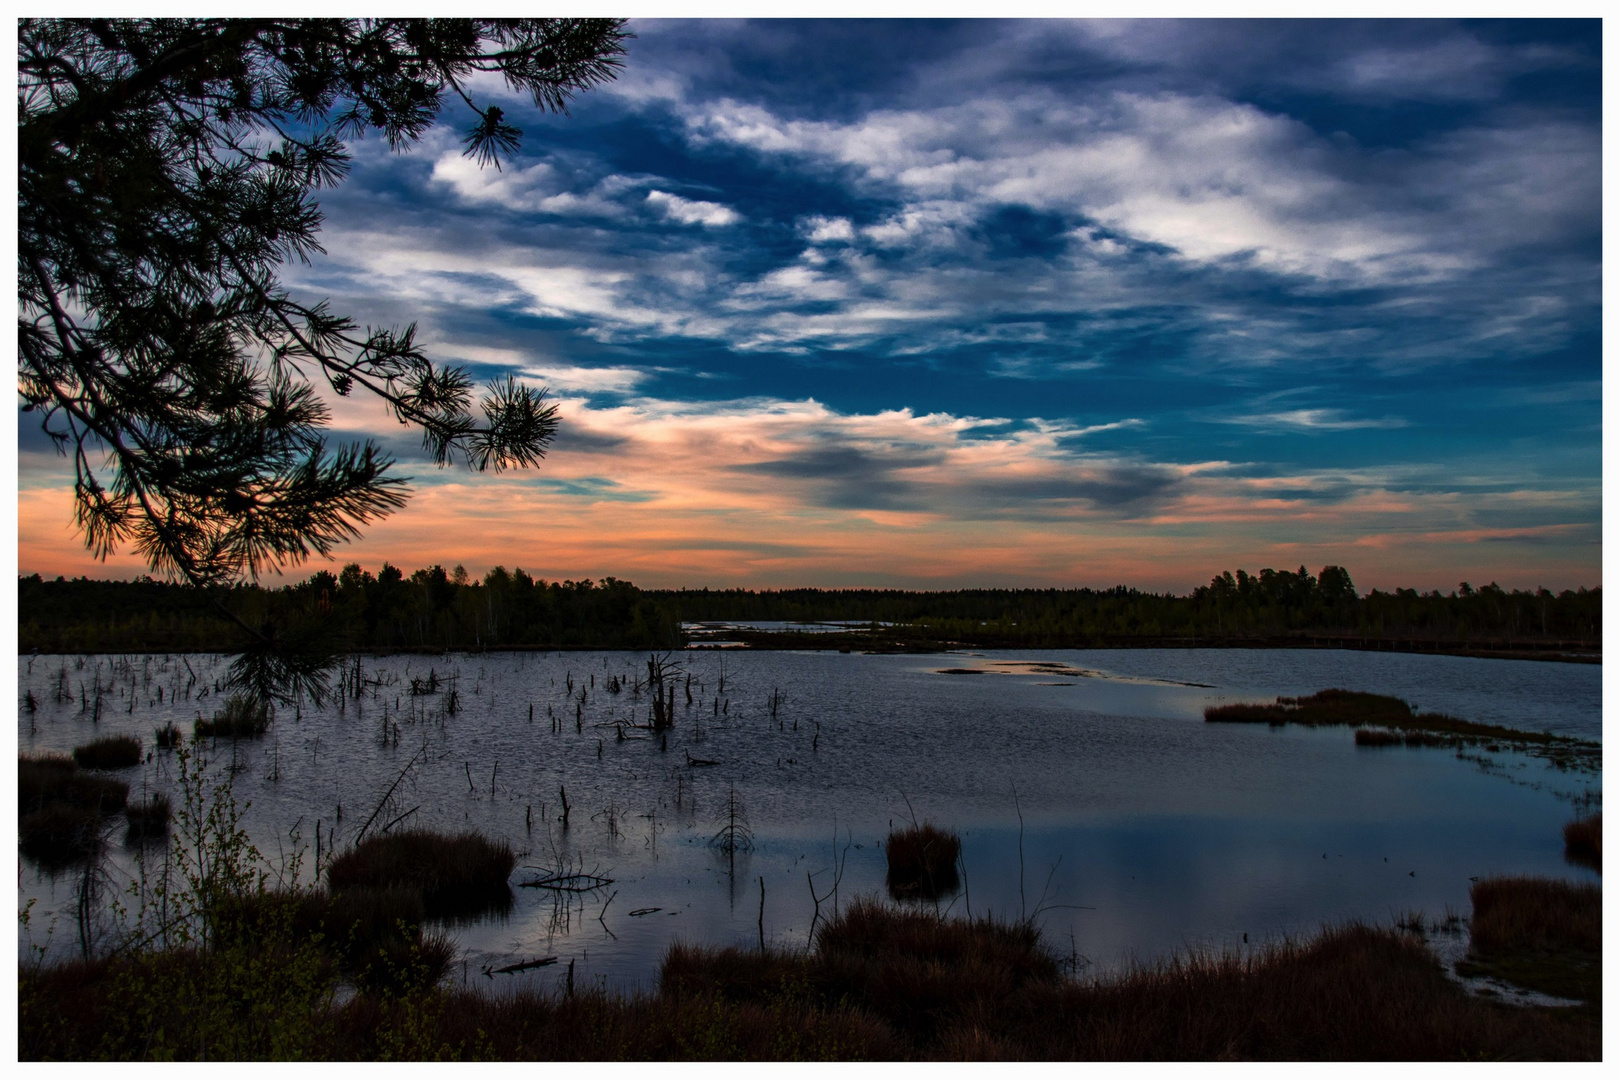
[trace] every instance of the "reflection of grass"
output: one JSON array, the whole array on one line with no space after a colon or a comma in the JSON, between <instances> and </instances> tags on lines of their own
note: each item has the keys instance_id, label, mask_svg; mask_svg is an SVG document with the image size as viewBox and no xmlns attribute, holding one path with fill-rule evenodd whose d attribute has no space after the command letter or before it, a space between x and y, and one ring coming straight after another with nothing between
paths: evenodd
<instances>
[{"instance_id":1,"label":"reflection of grass","mask_svg":"<svg viewBox=\"0 0 1620 1080\"><path fill-rule=\"evenodd\" d=\"M1342 726L1361 728L1371 725L1401 732L1407 745L1432 746L1482 746L1497 751L1504 744L1548 760L1556 766L1596 771L1602 765L1600 744L1544 732L1527 732L1495 725L1476 723L1437 713L1417 713L1404 701L1396 697L1331 688L1303 698L1278 697L1274 703L1238 703L1206 707L1206 722L1267 723L1275 727L1290 724L1315 727Z\"/></svg>"},{"instance_id":2,"label":"reflection of grass","mask_svg":"<svg viewBox=\"0 0 1620 1080\"><path fill-rule=\"evenodd\" d=\"M1601 947L1602 913L1601 891L1597 886L1533 877L1497 877L1478 881L1470 890L1474 911L1470 932L1470 956L1457 966L1460 974L1492 976L1546 994L1583 1001L1595 1006L1601 1001Z\"/></svg>"},{"instance_id":3,"label":"reflection of grass","mask_svg":"<svg viewBox=\"0 0 1620 1080\"><path fill-rule=\"evenodd\" d=\"M595 989L565 994L539 987L501 996L457 987L432 990L366 988L340 1004L329 994L303 992L290 949L254 950L254 981L207 1000L177 992L154 995L134 962L109 961L22 972L19 990L19 1056L25 1059L171 1055L245 1058L595 1060L839 1059L1120 1060L1597 1059L1601 1054L1601 1024L1594 1014L1503 1007L1463 993L1413 935L1353 925L1247 957L1182 957L1107 980L1070 980L1030 924L944 918L867 901L854 904L819 930L811 951L674 946L667 955L657 993L618 996ZM274 993L273 1011L255 1006Z\"/></svg>"},{"instance_id":4,"label":"reflection of grass","mask_svg":"<svg viewBox=\"0 0 1620 1080\"><path fill-rule=\"evenodd\" d=\"M1602 822L1601 813L1567 823L1563 831L1566 858L1601 872L1601 852Z\"/></svg>"},{"instance_id":5,"label":"reflection of grass","mask_svg":"<svg viewBox=\"0 0 1620 1080\"><path fill-rule=\"evenodd\" d=\"M960 850L960 841L956 834L940 829L929 822L890 832L885 844L887 863L887 886L891 895L897 898L937 899L954 891L959 885L956 863Z\"/></svg>"},{"instance_id":6,"label":"reflection of grass","mask_svg":"<svg viewBox=\"0 0 1620 1080\"><path fill-rule=\"evenodd\" d=\"M334 859L328 869L328 882L335 893L355 889L406 889L419 893L429 915L467 914L511 905L511 893L507 881L516 863L510 845L470 833L449 836L421 830L411 830L367 839Z\"/></svg>"},{"instance_id":7,"label":"reflection of grass","mask_svg":"<svg viewBox=\"0 0 1620 1080\"><path fill-rule=\"evenodd\" d=\"M115 770L139 765L142 756L140 742L127 735L115 735L101 738L73 749L73 760L83 768L98 770Z\"/></svg>"}]
</instances>

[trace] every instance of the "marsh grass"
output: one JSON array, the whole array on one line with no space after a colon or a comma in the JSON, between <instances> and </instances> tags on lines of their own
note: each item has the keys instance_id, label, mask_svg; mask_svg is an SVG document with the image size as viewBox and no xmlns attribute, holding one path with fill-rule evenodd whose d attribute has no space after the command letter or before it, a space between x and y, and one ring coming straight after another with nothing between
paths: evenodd
<instances>
[{"instance_id":1,"label":"marsh grass","mask_svg":"<svg viewBox=\"0 0 1620 1080\"><path fill-rule=\"evenodd\" d=\"M63 755L20 755L18 761L18 797L19 813L24 814L43 809L54 802L92 809L105 813L115 813L123 806L127 796L128 784L112 778L86 774L80 770L72 759Z\"/></svg>"},{"instance_id":2,"label":"marsh grass","mask_svg":"<svg viewBox=\"0 0 1620 1080\"><path fill-rule=\"evenodd\" d=\"M168 796L161 793L152 793L144 801L126 804L125 811L127 823L126 840L135 842L167 836L172 814L172 805Z\"/></svg>"},{"instance_id":3,"label":"marsh grass","mask_svg":"<svg viewBox=\"0 0 1620 1080\"><path fill-rule=\"evenodd\" d=\"M1601 767L1600 744L1544 732L1521 731L1496 725L1475 723L1439 713L1417 713L1403 700L1390 696L1330 688L1305 697L1278 697L1274 703L1237 703L1205 707L1205 721L1213 723L1266 723L1274 727L1291 724L1312 727L1346 726L1359 729L1382 728L1400 733L1408 746L1482 746L1497 751L1505 745L1543 758L1560 768L1577 768L1594 771ZM1359 745L1387 745L1381 742L1365 742L1358 733Z\"/></svg>"},{"instance_id":4,"label":"marsh grass","mask_svg":"<svg viewBox=\"0 0 1620 1080\"><path fill-rule=\"evenodd\" d=\"M140 763L142 756L141 742L128 735L117 735L100 738L74 749L72 753L74 762L85 769L109 771L132 767Z\"/></svg>"},{"instance_id":5,"label":"marsh grass","mask_svg":"<svg viewBox=\"0 0 1620 1080\"><path fill-rule=\"evenodd\" d=\"M334 894L356 889L382 890L402 889L418 893L429 917L450 918L509 908L513 900L508 880L517 860L506 841L496 842L474 833L447 835L420 830L410 830L369 838L335 858L327 868L328 883Z\"/></svg>"},{"instance_id":6,"label":"marsh grass","mask_svg":"<svg viewBox=\"0 0 1620 1080\"><path fill-rule=\"evenodd\" d=\"M60 870L86 857L95 849L101 838L104 818L96 809L62 802L53 802L19 818L20 847L23 854L41 867L51 871Z\"/></svg>"},{"instance_id":7,"label":"marsh grass","mask_svg":"<svg viewBox=\"0 0 1620 1080\"><path fill-rule=\"evenodd\" d=\"M1601 1057L1601 1024L1591 1013L1506 1007L1462 992L1414 935L1354 924L1248 955L1185 955L1106 979L1067 979L1030 924L945 918L862 900L821 927L812 950L671 948L655 994L526 991L504 996L444 986L428 991L365 991L339 1004L323 977L318 953L282 945L258 954L259 969L233 943L220 949L239 988L233 1001L197 970L204 958L192 952L147 962L103 961L21 972L19 995L19 1056L24 1059L108 1057L579 1060L1234 1060L1569 1060ZM165 964L180 973L164 984L150 975Z\"/></svg>"},{"instance_id":8,"label":"marsh grass","mask_svg":"<svg viewBox=\"0 0 1620 1080\"><path fill-rule=\"evenodd\" d=\"M1567 859L1601 872L1602 864L1601 850L1602 830L1602 814L1597 814L1570 822L1564 826L1565 854Z\"/></svg>"},{"instance_id":9,"label":"marsh grass","mask_svg":"<svg viewBox=\"0 0 1620 1080\"><path fill-rule=\"evenodd\" d=\"M1583 1001L1595 1006L1601 1000L1602 902L1600 887L1545 878L1516 876L1488 878L1474 884L1469 892L1474 908L1470 929L1470 955L1458 968L1459 973L1491 976L1550 995Z\"/></svg>"},{"instance_id":10,"label":"marsh grass","mask_svg":"<svg viewBox=\"0 0 1620 1080\"><path fill-rule=\"evenodd\" d=\"M891 895L897 899L910 898L933 900L953 893L959 886L957 862L960 851L960 841L956 834L926 823L891 831L884 845L887 862L886 884Z\"/></svg>"},{"instance_id":11,"label":"marsh grass","mask_svg":"<svg viewBox=\"0 0 1620 1080\"><path fill-rule=\"evenodd\" d=\"M211 718L198 718L194 724L194 737L199 738L218 737L236 739L262 737L267 731L270 723L269 706L267 702L255 702L238 694L229 697L222 708Z\"/></svg>"},{"instance_id":12,"label":"marsh grass","mask_svg":"<svg viewBox=\"0 0 1620 1080\"><path fill-rule=\"evenodd\" d=\"M1359 746L1378 747L1403 745L1405 740L1400 734L1382 728L1357 728L1354 734L1355 744Z\"/></svg>"},{"instance_id":13,"label":"marsh grass","mask_svg":"<svg viewBox=\"0 0 1620 1080\"><path fill-rule=\"evenodd\" d=\"M183 744L183 733L179 727L171 721L166 723L155 731L155 745L158 750L171 750Z\"/></svg>"}]
</instances>

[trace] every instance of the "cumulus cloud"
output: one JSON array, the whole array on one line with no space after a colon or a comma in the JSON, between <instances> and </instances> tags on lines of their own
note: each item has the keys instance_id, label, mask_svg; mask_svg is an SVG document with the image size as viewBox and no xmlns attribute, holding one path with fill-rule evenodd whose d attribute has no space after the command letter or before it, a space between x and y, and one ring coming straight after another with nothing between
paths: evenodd
<instances>
[{"instance_id":1,"label":"cumulus cloud","mask_svg":"<svg viewBox=\"0 0 1620 1080\"><path fill-rule=\"evenodd\" d=\"M717 227L731 225L742 219L736 211L719 203L687 199L656 189L647 193L646 202L659 211L669 220L684 224L694 224Z\"/></svg>"}]
</instances>

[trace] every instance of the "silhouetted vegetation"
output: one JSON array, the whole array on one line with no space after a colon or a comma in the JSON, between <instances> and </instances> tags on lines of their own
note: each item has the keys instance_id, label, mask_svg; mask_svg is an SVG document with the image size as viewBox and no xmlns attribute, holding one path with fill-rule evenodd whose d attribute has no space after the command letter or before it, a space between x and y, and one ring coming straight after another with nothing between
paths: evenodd
<instances>
[{"instance_id":1,"label":"silhouetted vegetation","mask_svg":"<svg viewBox=\"0 0 1620 1080\"><path fill-rule=\"evenodd\" d=\"M135 739L125 734L100 738L75 748L72 753L73 759L82 768L97 770L116 770L131 767L140 763L142 756L141 744Z\"/></svg>"},{"instance_id":2,"label":"silhouetted vegetation","mask_svg":"<svg viewBox=\"0 0 1620 1080\"><path fill-rule=\"evenodd\" d=\"M1566 858L1600 871L1602 864L1601 849L1602 827L1602 815L1597 814L1568 823L1563 830Z\"/></svg>"},{"instance_id":3,"label":"silhouetted vegetation","mask_svg":"<svg viewBox=\"0 0 1620 1080\"><path fill-rule=\"evenodd\" d=\"M510 906L511 896L508 880L517 860L509 845L472 833L449 836L421 830L411 830L367 838L334 859L327 870L328 884L335 894L355 889L379 890L402 889L419 894L426 913L433 916L456 916Z\"/></svg>"},{"instance_id":4,"label":"silhouetted vegetation","mask_svg":"<svg viewBox=\"0 0 1620 1080\"><path fill-rule=\"evenodd\" d=\"M183 734L180 728L171 721L156 729L155 736L155 745L158 750L171 750L183 744Z\"/></svg>"},{"instance_id":5,"label":"silhouetted vegetation","mask_svg":"<svg viewBox=\"0 0 1620 1080\"><path fill-rule=\"evenodd\" d=\"M124 806L129 785L113 778L90 775L80 770L73 759L63 755L43 754L39 755L20 755L18 762L19 813L24 814L41 809L54 802L88 809L101 813L115 813Z\"/></svg>"},{"instance_id":6,"label":"silhouetted vegetation","mask_svg":"<svg viewBox=\"0 0 1620 1080\"><path fill-rule=\"evenodd\" d=\"M1464 582L1450 594L1403 589L1358 595L1345 569L1331 566L1312 576L1303 566L1296 571L1226 572L1186 596L1145 592L1121 585L1111 589L1029 589L914 592L899 590L709 590L651 591L647 594L687 621L875 621L897 625L872 636L881 641L955 641L984 646L1080 647L1137 644L1310 644L1421 649L1475 643L1480 649L1596 648L1601 638L1601 589L1508 591L1492 584L1476 589ZM809 643L831 648L842 635L830 634Z\"/></svg>"},{"instance_id":7,"label":"silhouetted vegetation","mask_svg":"<svg viewBox=\"0 0 1620 1080\"><path fill-rule=\"evenodd\" d=\"M246 697L233 695L227 699L222 708L211 718L198 718L194 724L194 737L199 738L221 737L230 739L253 738L262 736L267 732L270 721L270 711L267 703L254 701Z\"/></svg>"},{"instance_id":8,"label":"silhouetted vegetation","mask_svg":"<svg viewBox=\"0 0 1620 1080\"><path fill-rule=\"evenodd\" d=\"M216 590L214 596L251 626L294 626L314 624L358 650L521 648L671 648L680 644L680 621L835 621L894 624L811 637L744 631L742 639L761 646L922 650L964 643L988 647L1063 647L1161 645L1329 646L1538 654L1593 653L1601 649L1601 589L1513 591L1463 584L1449 594L1402 589L1358 595L1343 569L1224 573L1185 597L1133 589L869 590L641 590L619 579L549 582L497 566L480 580L434 565L408 575L386 563L375 576L352 563L336 575L322 570L304 582L275 589L245 585ZM178 649L234 652L245 640L204 591L143 578L128 583L31 577L19 578L20 648L54 652Z\"/></svg>"},{"instance_id":9,"label":"silhouetted vegetation","mask_svg":"<svg viewBox=\"0 0 1620 1080\"><path fill-rule=\"evenodd\" d=\"M1478 881L1469 889L1474 911L1470 928L1470 955L1458 968L1460 973L1491 976L1554 996L1582 1001L1595 1006L1601 999L1602 909L1601 890L1595 885L1531 877L1498 877Z\"/></svg>"},{"instance_id":10,"label":"silhouetted vegetation","mask_svg":"<svg viewBox=\"0 0 1620 1080\"><path fill-rule=\"evenodd\" d=\"M614 579L554 582L537 581L521 570L494 569L478 582L461 570L433 566L407 575L387 563L376 576L352 563L336 575L322 570L303 583L272 589L247 584L215 591L220 602L252 626L320 626L325 637L338 639L357 650L425 649L430 650L517 647L669 648L680 645L678 626L669 613L629 583ZM240 629L223 619L205 591L144 578L129 582L105 582L86 579L45 581L36 576L19 579L19 647L62 652L169 649L231 652L247 643Z\"/></svg>"},{"instance_id":11,"label":"silhouetted vegetation","mask_svg":"<svg viewBox=\"0 0 1620 1080\"><path fill-rule=\"evenodd\" d=\"M39 810L23 815L19 820L20 849L25 856L47 870L58 870L88 855L99 842L104 821L103 815L94 808L62 802L50 802Z\"/></svg>"},{"instance_id":12,"label":"silhouetted vegetation","mask_svg":"<svg viewBox=\"0 0 1620 1080\"><path fill-rule=\"evenodd\" d=\"M1346 726L1357 728L1356 743L1363 745L1391 745L1390 731L1368 731L1369 724L1401 733L1401 741L1410 746L1484 746L1492 750L1506 744L1559 765L1595 771L1601 767L1601 744L1545 732L1532 732L1463 720L1438 713L1415 713L1407 702L1396 697L1330 688L1304 698L1279 697L1272 703L1237 703L1205 707L1205 720L1214 723L1265 723L1275 726L1290 724L1315 727Z\"/></svg>"},{"instance_id":13,"label":"silhouetted vegetation","mask_svg":"<svg viewBox=\"0 0 1620 1080\"><path fill-rule=\"evenodd\" d=\"M923 823L890 832L884 845L887 863L886 885L891 895L897 898L937 899L955 891L960 886L956 863L960 852L960 840L955 834L939 828L930 823Z\"/></svg>"},{"instance_id":14,"label":"silhouetted vegetation","mask_svg":"<svg viewBox=\"0 0 1620 1080\"><path fill-rule=\"evenodd\" d=\"M167 834L172 814L172 806L169 797L160 793L152 793L142 801L129 803L125 808L127 823L127 838L131 841L140 841L161 837Z\"/></svg>"},{"instance_id":15,"label":"silhouetted vegetation","mask_svg":"<svg viewBox=\"0 0 1620 1080\"><path fill-rule=\"evenodd\" d=\"M672 947L655 994L522 992L498 997L470 989L366 991L336 1004L319 950L274 925L252 954L225 942L215 955L188 951L22 970L19 989L19 1057L26 1060L112 1057L574 1060L1216 1060L1588 1060L1601 1056L1601 1022L1591 1013L1507 1007L1464 993L1412 934L1352 925L1246 956L1183 956L1108 979L1071 979L1029 923L940 918L922 910L899 911L867 901L852 905L818 930L813 950Z\"/></svg>"}]
</instances>

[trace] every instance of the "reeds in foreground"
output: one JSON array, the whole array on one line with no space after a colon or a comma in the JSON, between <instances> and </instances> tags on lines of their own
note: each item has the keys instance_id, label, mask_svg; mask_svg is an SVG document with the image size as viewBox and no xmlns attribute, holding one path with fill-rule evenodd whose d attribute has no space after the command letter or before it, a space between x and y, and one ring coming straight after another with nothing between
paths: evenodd
<instances>
[{"instance_id":1,"label":"reeds in foreground","mask_svg":"<svg viewBox=\"0 0 1620 1080\"><path fill-rule=\"evenodd\" d=\"M100 738L73 749L73 760L80 766L87 769L111 771L131 767L140 763L142 756L141 743L127 734Z\"/></svg>"},{"instance_id":2,"label":"reeds in foreground","mask_svg":"<svg viewBox=\"0 0 1620 1080\"><path fill-rule=\"evenodd\" d=\"M1569 822L1563 829L1566 858L1599 871L1602 867L1601 850L1602 826L1601 813Z\"/></svg>"},{"instance_id":3,"label":"reeds in foreground","mask_svg":"<svg viewBox=\"0 0 1620 1080\"><path fill-rule=\"evenodd\" d=\"M512 903L508 879L516 864L514 853L505 841L496 842L474 833L447 835L421 830L411 830L369 838L334 859L328 869L328 884L336 894L353 889L406 889L419 893L428 915L446 917L504 907Z\"/></svg>"},{"instance_id":4,"label":"reeds in foreground","mask_svg":"<svg viewBox=\"0 0 1620 1080\"><path fill-rule=\"evenodd\" d=\"M19 973L18 1052L22 1059L112 1057L573 1060L1287 1060L1596 1060L1602 1056L1602 1020L1591 1012L1510 1008L1467 994L1445 974L1416 935L1352 924L1246 956L1193 954L1088 982L1065 978L1030 925L942 918L867 902L851 905L819 931L814 950L672 948L657 993L627 995L534 988L501 995L454 987L421 992L281 994L270 1010L173 991L182 985L169 972L139 958L71 964ZM275 967L281 952L254 951L259 978L239 989L243 996L300 985ZM185 953L175 965L202 964L211 958Z\"/></svg>"},{"instance_id":5,"label":"reeds in foreground","mask_svg":"<svg viewBox=\"0 0 1620 1080\"><path fill-rule=\"evenodd\" d=\"M1473 908L1469 957L1458 965L1458 973L1491 976L1550 995L1597 1004L1601 996L1602 905L1601 890L1596 885L1525 876L1487 878L1474 884L1470 891Z\"/></svg>"},{"instance_id":6,"label":"reeds in foreground","mask_svg":"<svg viewBox=\"0 0 1620 1080\"><path fill-rule=\"evenodd\" d=\"M891 895L897 898L937 899L953 892L960 886L956 863L960 852L960 839L954 834L927 822L891 832L885 843L887 862L886 884Z\"/></svg>"}]
</instances>

